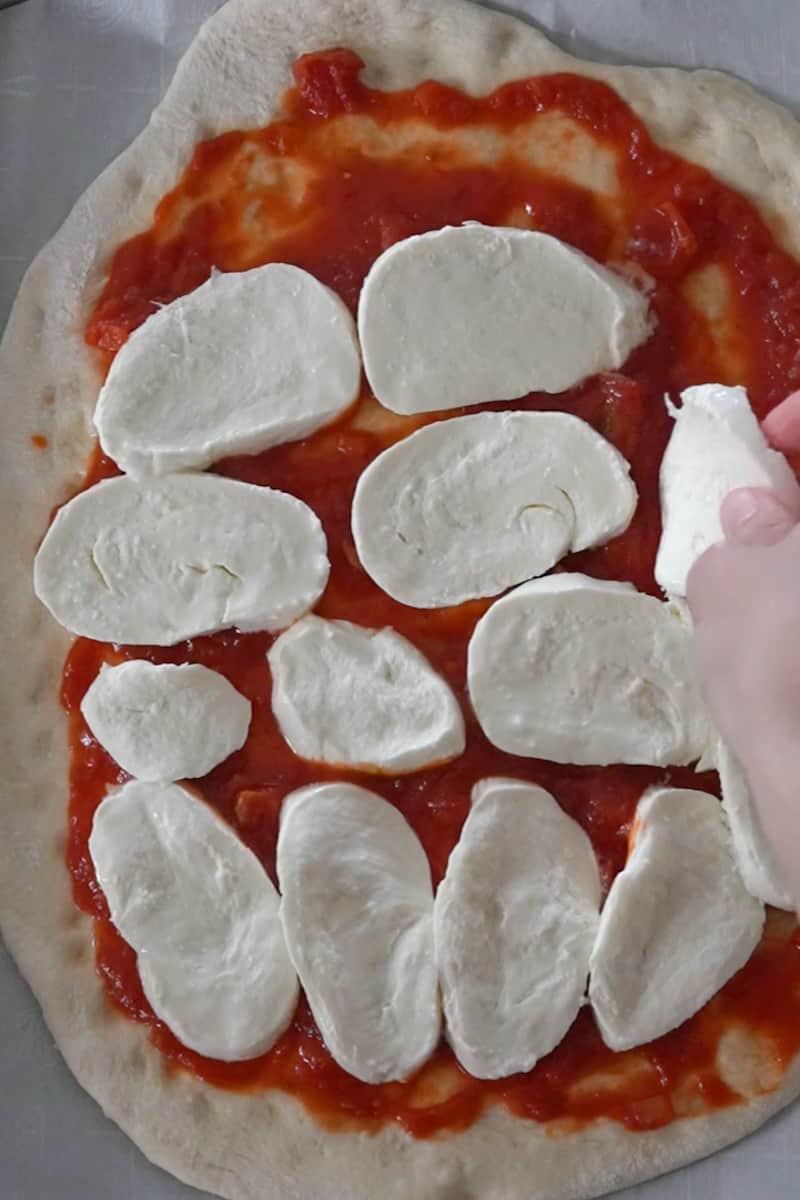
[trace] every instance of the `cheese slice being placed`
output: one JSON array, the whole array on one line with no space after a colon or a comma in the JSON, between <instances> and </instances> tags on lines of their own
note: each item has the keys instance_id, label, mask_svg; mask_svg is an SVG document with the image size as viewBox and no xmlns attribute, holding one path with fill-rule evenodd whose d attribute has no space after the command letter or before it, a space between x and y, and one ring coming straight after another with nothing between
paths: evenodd
<instances>
[{"instance_id":1,"label":"cheese slice being placed","mask_svg":"<svg viewBox=\"0 0 800 1200\"><path fill-rule=\"evenodd\" d=\"M529 1070L562 1041L583 1003L589 968L589 958L597 931L601 889L597 863L588 837L543 788L510 779L493 778L480 781L473 789L471 809L435 898L434 933L448 1039L461 1065L476 1078L498 1078Z\"/></svg>"},{"instance_id":2,"label":"cheese slice being placed","mask_svg":"<svg viewBox=\"0 0 800 1200\"><path fill-rule=\"evenodd\" d=\"M731 832L734 852L745 885L753 896L774 907L790 911L795 910L795 901L785 881L774 852L763 830L744 769L727 745L720 739L716 753L716 764L719 775L722 794L722 804L727 816Z\"/></svg>"},{"instance_id":3,"label":"cheese slice being placed","mask_svg":"<svg viewBox=\"0 0 800 1200\"><path fill-rule=\"evenodd\" d=\"M102 669L85 694L80 709L93 735L125 772L139 779L153 782L202 777L245 743L251 719L251 704L224 676L199 664L155 665L145 660L133 660Z\"/></svg>"},{"instance_id":4,"label":"cheese slice being placed","mask_svg":"<svg viewBox=\"0 0 800 1200\"><path fill-rule=\"evenodd\" d=\"M98 400L94 421L104 451L126 472L137 477L203 467L230 455L253 455L277 444L300 439L339 416L357 399L360 381L360 358L353 318L340 298L303 269L273 262L243 273L213 274L206 283L156 312L134 332L116 356Z\"/></svg>"},{"instance_id":5,"label":"cheese slice being placed","mask_svg":"<svg viewBox=\"0 0 800 1200\"><path fill-rule=\"evenodd\" d=\"M632 836L633 846L624 870L614 880L601 915L600 928L591 959L590 999L605 1044L619 1052L654 1040L682 1024L703 1007L748 960L761 938L765 915L763 905L748 893L735 863L729 830L719 801L714 796L697 791L664 787L649 790L639 803Z\"/></svg>"},{"instance_id":6,"label":"cheese slice being placed","mask_svg":"<svg viewBox=\"0 0 800 1200\"><path fill-rule=\"evenodd\" d=\"M672 607L635 590L630 584L595 580L582 575L564 573L525 583L494 603L476 625L468 650L468 689L478 721L491 743L508 753L579 765L621 763L661 765L690 763L701 756L709 736L708 722L694 677L689 630Z\"/></svg>"},{"instance_id":7,"label":"cheese slice being placed","mask_svg":"<svg viewBox=\"0 0 800 1200\"><path fill-rule=\"evenodd\" d=\"M510 586L549 570L564 554L605 543L629 526L638 496L623 455L583 420L562 412L486 412L437 422L421 429L380 454L362 473L354 495L352 525L355 544L364 569L383 590L401 602L418 608L454 605L469 599L494 595Z\"/></svg>"},{"instance_id":8,"label":"cheese slice being placed","mask_svg":"<svg viewBox=\"0 0 800 1200\"><path fill-rule=\"evenodd\" d=\"M676 422L660 466L660 487L663 530L654 573L661 588L670 595L685 596L687 578L694 561L711 545L724 540L719 511L723 498L737 487L762 487L791 493L797 490L796 480L783 454L770 449L753 413L744 388L709 384L692 387L681 392L682 408L669 408Z\"/></svg>"},{"instance_id":9,"label":"cheese slice being placed","mask_svg":"<svg viewBox=\"0 0 800 1200\"><path fill-rule=\"evenodd\" d=\"M560 393L598 372L620 367L633 349L650 335L647 299L625 280L572 247L547 234L471 223L410 237L391 246L374 263L365 280L359 302L358 325L366 374L377 400L393 412L408 414L456 408L492 401L513 400L533 391Z\"/></svg>"},{"instance_id":10,"label":"cheese slice being placed","mask_svg":"<svg viewBox=\"0 0 800 1200\"><path fill-rule=\"evenodd\" d=\"M272 708L284 737L296 754L309 760L356 767L368 771L406 773L455 757L465 749L464 719L454 694L420 651L392 629L374 630L342 621L324 620L313 615L303 618L277 639L268 654L273 679Z\"/></svg>"},{"instance_id":11,"label":"cheese slice being placed","mask_svg":"<svg viewBox=\"0 0 800 1200\"><path fill-rule=\"evenodd\" d=\"M108 794L96 811L88 848L115 927L137 953L137 964L145 993L155 1012L184 1045L202 1055L224 1061L247 1060L268 1050L290 1023L298 998L298 984L285 944L279 914L279 896L258 860L214 810L179 785L132 781Z\"/></svg>"},{"instance_id":12,"label":"cheese slice being placed","mask_svg":"<svg viewBox=\"0 0 800 1200\"><path fill-rule=\"evenodd\" d=\"M287 796L282 807L276 864L282 896L281 915L289 951L328 1051L344 1070L367 1084L406 1078L429 1057L439 1040L441 1022L432 928L433 893L428 861L417 838L401 814L380 796L345 782L307 786Z\"/></svg>"},{"instance_id":13,"label":"cheese slice being placed","mask_svg":"<svg viewBox=\"0 0 800 1200\"><path fill-rule=\"evenodd\" d=\"M141 484L125 476L106 480L77 495L58 512L35 558L34 590L59 623L76 635L113 643L172 645L185 639L231 627L246 630L279 630L310 609L325 589L329 570L325 537L318 518L306 504L286 493L213 475L175 475Z\"/></svg>"}]
</instances>

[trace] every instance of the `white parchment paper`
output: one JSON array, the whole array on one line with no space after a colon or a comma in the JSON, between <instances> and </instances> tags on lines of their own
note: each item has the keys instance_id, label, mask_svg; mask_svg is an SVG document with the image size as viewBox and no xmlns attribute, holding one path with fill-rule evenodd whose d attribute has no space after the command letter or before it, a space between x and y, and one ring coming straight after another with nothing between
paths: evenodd
<instances>
[{"instance_id":1,"label":"white parchment paper","mask_svg":"<svg viewBox=\"0 0 800 1200\"><path fill-rule=\"evenodd\" d=\"M204 18L220 6L220 0L29 0L0 12L0 328L4 321L27 263L63 220L74 201L97 174L140 130L164 89L178 59ZM0 1200L188 1200L198 1195L150 1165L74 1082L54 1047L30 993L0 945ZM516 0L503 7L532 18L569 51L609 61L717 67L734 71L800 112L800 4L795 0ZM626 1200L796 1200L800 1194L800 1104L747 1141L703 1163L624 1194Z\"/></svg>"}]
</instances>

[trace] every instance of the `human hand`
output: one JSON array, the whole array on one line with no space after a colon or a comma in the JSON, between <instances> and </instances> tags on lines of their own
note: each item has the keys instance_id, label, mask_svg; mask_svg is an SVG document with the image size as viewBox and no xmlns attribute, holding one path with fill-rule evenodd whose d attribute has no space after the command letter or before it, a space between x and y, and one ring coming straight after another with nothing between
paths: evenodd
<instances>
[{"instance_id":1,"label":"human hand","mask_svg":"<svg viewBox=\"0 0 800 1200\"><path fill-rule=\"evenodd\" d=\"M793 895L800 907L800 488L789 494L746 488L732 491L722 504L721 519L726 541L711 548L695 562L688 579L687 598L694 620L698 669L703 690L718 729L745 768L762 825ZM773 448L786 452L800 450L800 392L796 392L773 411L762 426Z\"/></svg>"}]
</instances>

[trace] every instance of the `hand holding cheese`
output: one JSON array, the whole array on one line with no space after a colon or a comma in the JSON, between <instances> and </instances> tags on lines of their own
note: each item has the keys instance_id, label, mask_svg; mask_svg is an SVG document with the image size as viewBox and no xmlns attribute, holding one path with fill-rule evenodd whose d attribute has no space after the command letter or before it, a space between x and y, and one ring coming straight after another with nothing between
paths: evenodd
<instances>
[{"instance_id":1,"label":"hand holding cheese","mask_svg":"<svg viewBox=\"0 0 800 1200\"><path fill-rule=\"evenodd\" d=\"M668 595L685 597L687 576L694 560L722 537L720 506L727 493L740 486L773 488L789 503L800 507L800 493L792 472L783 455L770 448L759 427L743 388L709 384L684 390L680 409L671 409L675 425L661 464L660 479L663 530L655 567L656 580Z\"/></svg>"},{"instance_id":2,"label":"hand holding cheese","mask_svg":"<svg viewBox=\"0 0 800 1200\"><path fill-rule=\"evenodd\" d=\"M703 690L718 728L742 765L744 778L737 780L727 769L729 803L734 803L734 816L755 825L749 840L750 871L744 875L773 903L789 894L800 905L800 803L795 782L800 771L800 652L800 500L753 487L732 491L722 506L720 521L726 539L703 554L690 572L687 597L695 620L697 657ZM792 395L770 415L762 428L776 450L800 450L800 393ZM768 847L761 842L762 827L779 871L764 862ZM748 780L758 814L751 810L745 788Z\"/></svg>"}]
</instances>

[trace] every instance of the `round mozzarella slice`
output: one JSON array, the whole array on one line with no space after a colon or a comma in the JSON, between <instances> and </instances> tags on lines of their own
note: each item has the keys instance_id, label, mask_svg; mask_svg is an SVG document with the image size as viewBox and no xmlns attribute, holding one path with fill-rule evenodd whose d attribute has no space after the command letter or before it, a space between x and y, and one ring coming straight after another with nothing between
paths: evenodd
<instances>
[{"instance_id":1,"label":"round mozzarella slice","mask_svg":"<svg viewBox=\"0 0 800 1200\"><path fill-rule=\"evenodd\" d=\"M349 783L311 785L289 795L282 806L277 855L278 875L282 894L281 915L289 952L328 1050L343 1069L366 1083L378 1083L406 1078L429 1057L439 1039L441 1022L432 930L433 895L428 861L417 838L399 812L379 796Z\"/></svg>"},{"instance_id":2,"label":"round mozzarella slice","mask_svg":"<svg viewBox=\"0 0 800 1200\"><path fill-rule=\"evenodd\" d=\"M94 421L104 451L126 472L136 477L204 467L229 455L258 453L273 445L302 438L336 418L356 400L360 381L360 359L353 318L338 296L302 269L284 264L269 264L243 273L215 274L202 286L159 310L133 333L116 357L98 399Z\"/></svg>"},{"instance_id":3,"label":"round mozzarella slice","mask_svg":"<svg viewBox=\"0 0 800 1200\"><path fill-rule=\"evenodd\" d=\"M722 804L728 818L736 860L745 885L753 896L772 906L790 911L795 909L795 901L785 881L774 852L763 830L744 770L727 745L720 740L716 755L716 763L719 774L722 794Z\"/></svg>"},{"instance_id":4,"label":"round mozzarella slice","mask_svg":"<svg viewBox=\"0 0 800 1200\"><path fill-rule=\"evenodd\" d=\"M366 374L378 402L400 414L443 410L520 397L532 391L562 392L597 372L620 367L635 346L650 336L647 299L622 278L548 234L470 223L408 238L393 245L375 261L365 280L358 309L358 324Z\"/></svg>"},{"instance_id":5,"label":"round mozzarella slice","mask_svg":"<svg viewBox=\"0 0 800 1200\"><path fill-rule=\"evenodd\" d=\"M488 412L435 422L384 451L362 474L355 492L352 521L355 544L365 570L377 584L398 601L418 608L456 605L468 599L494 595L512 585L549 570L564 554L604 543L627 528L636 507L637 495L626 461L614 447L582 420L566 413Z\"/></svg>"},{"instance_id":6,"label":"round mozzarella slice","mask_svg":"<svg viewBox=\"0 0 800 1200\"><path fill-rule=\"evenodd\" d=\"M682 408L669 408L676 421L660 467L660 486L663 530L655 566L655 578L664 591L675 596L685 597L688 573L695 560L713 544L724 540L719 511L723 499L732 489L743 486L764 487L792 494L797 493L797 482L784 456L769 448L743 388L709 384L690 388L681 393Z\"/></svg>"},{"instance_id":7,"label":"round mozzarella slice","mask_svg":"<svg viewBox=\"0 0 800 1200\"><path fill-rule=\"evenodd\" d=\"M187 1047L205 1056L228 1062L252 1058L268 1050L289 1024L297 1004L298 986L281 930L278 894L258 861L223 820L201 800L177 785L132 781L108 794L96 811L88 848L115 927L138 954L138 967L145 993L156 1014Z\"/></svg>"},{"instance_id":8,"label":"round mozzarella slice","mask_svg":"<svg viewBox=\"0 0 800 1200\"><path fill-rule=\"evenodd\" d=\"M599 932L591 958L590 999L605 1043L620 1052L651 1041L674 1029L700 1010L748 960L760 939L764 922L764 907L748 893L734 861L729 831L718 799L704 792L665 787L650 790L640 801L632 834L633 846L625 868L614 880L601 915Z\"/></svg>"},{"instance_id":9,"label":"round mozzarella slice","mask_svg":"<svg viewBox=\"0 0 800 1200\"><path fill-rule=\"evenodd\" d=\"M461 710L450 688L434 671L425 657L410 642L389 628L378 631L343 622L306 616L278 638L268 654L273 679L272 708L284 737L297 755L307 759L373 771L408 772L452 758L462 752L466 741Z\"/></svg>"},{"instance_id":10,"label":"round mozzarella slice","mask_svg":"<svg viewBox=\"0 0 800 1200\"><path fill-rule=\"evenodd\" d=\"M154 782L202 777L245 743L251 719L251 704L224 676L199 664L159 665L136 659L112 667L103 667L83 698L80 709L93 735L125 772L139 779Z\"/></svg>"},{"instance_id":11,"label":"round mozzarella slice","mask_svg":"<svg viewBox=\"0 0 800 1200\"><path fill-rule=\"evenodd\" d=\"M78 635L106 642L167 645L232 626L242 630L274 630L284 627L311 608L325 588L329 570L324 532L315 514L301 501L285 493L213 475L176 475L142 484L127 477L110 478L81 493L59 510L35 558L34 591L63 627Z\"/></svg>"},{"instance_id":12,"label":"round mozzarella slice","mask_svg":"<svg viewBox=\"0 0 800 1200\"><path fill-rule=\"evenodd\" d=\"M584 998L591 952L597 930L601 892L598 866L588 837L543 788L509 779L484 779L473 788L472 807L436 896L434 911L435 948L442 989L447 1036L460 1063L476 1078L498 1078L528 1070L559 1044L574 1021Z\"/></svg>"},{"instance_id":13,"label":"round mozzarella slice","mask_svg":"<svg viewBox=\"0 0 800 1200\"><path fill-rule=\"evenodd\" d=\"M663 765L688 763L700 758L708 738L708 721L694 678L689 632L673 608L622 583L600 581L577 574L561 574L524 584L493 604L477 624L468 650L468 685L473 706L484 733L495 746L510 753L578 765L620 763Z\"/></svg>"}]
</instances>

